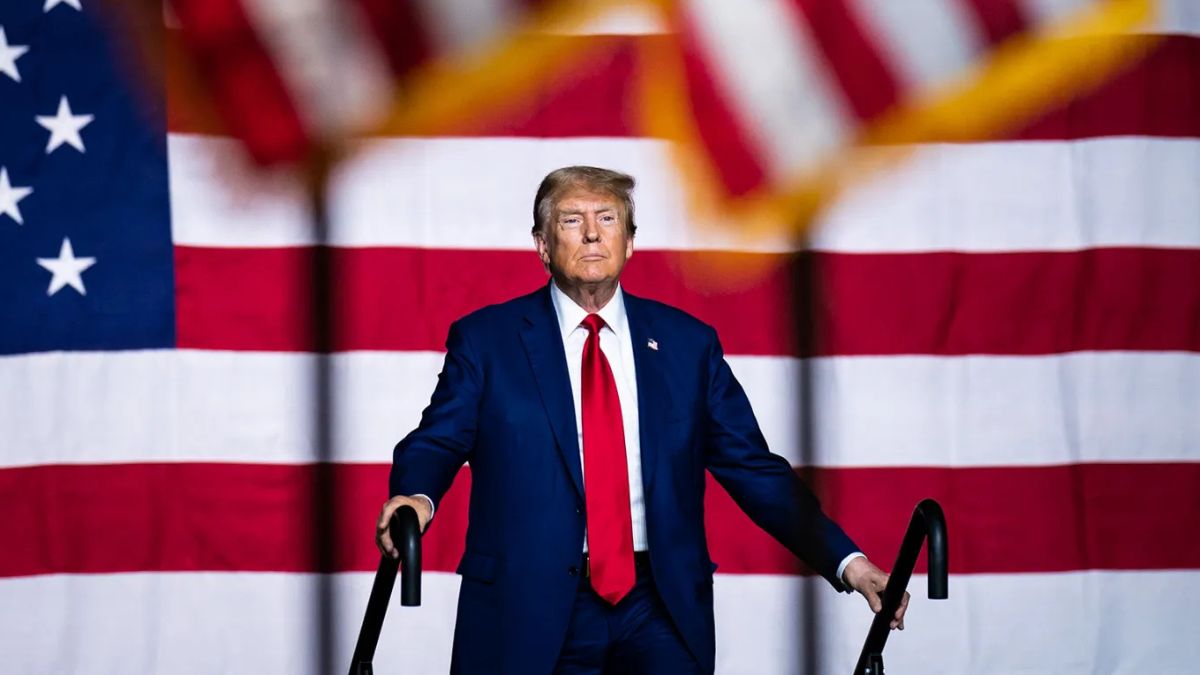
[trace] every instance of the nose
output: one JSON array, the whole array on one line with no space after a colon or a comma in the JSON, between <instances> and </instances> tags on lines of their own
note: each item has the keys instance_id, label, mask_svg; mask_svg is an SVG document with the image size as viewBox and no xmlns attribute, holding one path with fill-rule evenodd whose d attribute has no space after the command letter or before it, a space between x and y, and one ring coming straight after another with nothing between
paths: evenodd
<instances>
[{"instance_id":1,"label":"nose","mask_svg":"<svg viewBox=\"0 0 1200 675\"><path fill-rule=\"evenodd\" d=\"M584 218L582 230L583 239L585 243L593 243L599 241L601 234L600 228L595 218L591 216Z\"/></svg>"}]
</instances>

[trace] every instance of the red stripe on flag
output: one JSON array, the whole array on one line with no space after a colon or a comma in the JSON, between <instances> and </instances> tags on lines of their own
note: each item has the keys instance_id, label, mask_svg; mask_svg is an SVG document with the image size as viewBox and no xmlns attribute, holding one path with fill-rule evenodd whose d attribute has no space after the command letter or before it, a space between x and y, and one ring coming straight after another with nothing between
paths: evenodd
<instances>
[{"instance_id":1,"label":"red stripe on flag","mask_svg":"<svg viewBox=\"0 0 1200 675\"><path fill-rule=\"evenodd\" d=\"M972 19L979 32L980 37L987 45L995 45L1013 36L1026 31L1029 27L1028 21L1016 0L958 0Z\"/></svg>"},{"instance_id":2,"label":"red stripe on flag","mask_svg":"<svg viewBox=\"0 0 1200 675\"><path fill-rule=\"evenodd\" d=\"M310 138L275 64L245 12L240 0L174 0L172 5L182 27L179 34L192 56L195 67L211 92L224 123L236 137L240 138L256 161L265 164L297 161L306 155L310 146ZM203 114L191 116L197 119L206 118Z\"/></svg>"},{"instance_id":3,"label":"red stripe on flag","mask_svg":"<svg viewBox=\"0 0 1200 675\"><path fill-rule=\"evenodd\" d=\"M171 463L167 464L61 465L0 469L0 540L9 543L0 561L0 577L66 573L103 573L144 571L317 571L322 558L332 571L373 570L378 561L371 526L386 495L387 465L280 465ZM827 510L880 566L890 566L913 506L926 496L938 499L947 513L952 572L959 574L1044 572L1086 569L1200 569L1200 539L1180 535L1178 515L1200 513L1200 463L1170 464L1088 464L1048 467L819 469L809 476ZM797 574L802 569L784 549L751 524L711 479L706 507L711 553L724 573ZM470 477L466 468L438 507L437 520L424 539L425 570L453 571L463 550ZM333 542L313 542L314 485L329 484Z\"/></svg>"},{"instance_id":4,"label":"red stripe on flag","mask_svg":"<svg viewBox=\"0 0 1200 675\"><path fill-rule=\"evenodd\" d=\"M394 76L401 77L433 55L433 49L424 18L413 0L352 0L361 9L372 32L382 47Z\"/></svg>"},{"instance_id":5,"label":"red stripe on flag","mask_svg":"<svg viewBox=\"0 0 1200 675\"><path fill-rule=\"evenodd\" d=\"M815 469L806 474L826 509L877 564L891 566L914 506L922 499L934 498L943 506L947 519L951 572L958 574L1044 572L1086 569L1188 569L1200 566L1200 541L1178 542L1177 515L1200 513L1200 463L1160 464L1084 464L1038 467L998 467L959 469L930 467L844 468ZM787 573L796 569L794 558L739 511L725 492L713 489L707 500L707 519L712 557L729 573Z\"/></svg>"},{"instance_id":6,"label":"red stripe on flag","mask_svg":"<svg viewBox=\"0 0 1200 675\"><path fill-rule=\"evenodd\" d=\"M1173 35L1164 37L1144 60L1130 67L1093 91L1080 95L1066 103L1050 110L1010 136L1014 140L1047 140L1087 138L1118 135L1200 138L1200 37Z\"/></svg>"},{"instance_id":7,"label":"red stripe on flag","mask_svg":"<svg viewBox=\"0 0 1200 675\"><path fill-rule=\"evenodd\" d=\"M797 21L803 23L805 19L808 25L799 28L812 36L821 49L845 96L856 116L864 121L873 119L898 102L899 98L897 79L874 44L867 38L870 34L845 0L791 0L798 10Z\"/></svg>"},{"instance_id":8,"label":"red stripe on flag","mask_svg":"<svg viewBox=\"0 0 1200 675\"><path fill-rule=\"evenodd\" d=\"M556 38L579 43L575 52L591 54L568 72L560 75L531 94L498 107L488 115L470 121L468 126L453 131L456 136L505 137L631 137L640 135L639 104L637 99L638 51L643 40L667 40L663 37L631 38L627 36L594 35Z\"/></svg>"},{"instance_id":9,"label":"red stripe on flag","mask_svg":"<svg viewBox=\"0 0 1200 675\"><path fill-rule=\"evenodd\" d=\"M816 278L822 283L817 353L861 355L872 354L1005 354L1026 355L1095 350L1163 350L1200 351L1200 249L1111 248L1064 252L876 254L828 254L815 256Z\"/></svg>"},{"instance_id":10,"label":"red stripe on flag","mask_svg":"<svg viewBox=\"0 0 1200 675\"><path fill-rule=\"evenodd\" d=\"M732 97L720 82L719 73L712 71L712 64L719 62L697 39L699 32L692 28L681 28L679 36L692 116L700 141L706 149L712 169L728 195L735 196L745 195L765 186L767 182L766 168L756 155L755 142L745 123L729 106ZM679 19L681 26L687 26L694 21L683 13Z\"/></svg>"},{"instance_id":11,"label":"red stripe on flag","mask_svg":"<svg viewBox=\"0 0 1200 675\"><path fill-rule=\"evenodd\" d=\"M799 355L793 319L785 309L796 305L793 279L809 276L800 266L811 264L820 286L814 315L816 355L975 354L1035 355L1088 350L1200 351L1200 249L1129 248L1062 252L862 254L820 253L801 258L788 255L640 250L627 267L622 281L627 289L679 307L716 327L729 354ZM333 249L331 265L337 291L333 345L336 350L441 350L450 322L478 308L527 293L547 282L532 252L395 248ZM187 348L277 351L311 351L307 331L311 248L223 249L176 246L178 346Z\"/></svg>"}]
</instances>

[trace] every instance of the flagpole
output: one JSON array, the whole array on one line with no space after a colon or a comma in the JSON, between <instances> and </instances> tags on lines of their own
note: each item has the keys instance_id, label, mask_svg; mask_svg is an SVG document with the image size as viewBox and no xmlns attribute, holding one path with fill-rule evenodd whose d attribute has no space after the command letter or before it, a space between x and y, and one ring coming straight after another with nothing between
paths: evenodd
<instances>
[{"instance_id":1,"label":"flagpole","mask_svg":"<svg viewBox=\"0 0 1200 675\"><path fill-rule=\"evenodd\" d=\"M792 280L792 311L798 352L801 356L797 383L799 459L806 481L811 481L814 458L815 428L815 390L813 359L818 347L818 310L820 299L819 277L816 267L816 253L811 249L807 235L801 234L793 257ZM817 675L822 656L818 653L820 631L817 593L812 585L803 583L800 587L801 635L797 646L801 651L799 661L803 675ZM801 227L799 231L805 234L809 228Z\"/></svg>"},{"instance_id":2,"label":"flagpole","mask_svg":"<svg viewBox=\"0 0 1200 675\"><path fill-rule=\"evenodd\" d=\"M309 209L314 245L308 272L311 283L309 332L314 356L312 437L314 446L314 465L312 492L308 522L313 528L310 551L311 569L317 572L314 601L317 635L316 672L327 673L334 672L335 636L334 615L335 601L333 584L336 513L340 502L335 493L333 440L335 436L334 399L335 382L332 367L335 327L333 322L334 278L329 239L328 180L332 161L328 153L318 148L308 164L308 187Z\"/></svg>"}]
</instances>

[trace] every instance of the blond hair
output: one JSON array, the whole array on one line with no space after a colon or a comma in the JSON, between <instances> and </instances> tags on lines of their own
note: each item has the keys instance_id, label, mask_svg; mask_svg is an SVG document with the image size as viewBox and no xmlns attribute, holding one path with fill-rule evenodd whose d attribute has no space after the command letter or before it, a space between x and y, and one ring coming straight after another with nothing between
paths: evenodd
<instances>
[{"instance_id":1,"label":"blond hair","mask_svg":"<svg viewBox=\"0 0 1200 675\"><path fill-rule=\"evenodd\" d=\"M595 192L606 193L617 199L621 207L621 216L630 238L636 233L632 192L636 182L632 176L613 170L589 166L570 166L557 169L546 175L539 186L534 200L532 233L536 235L545 232L545 227L552 219L558 201L571 189L582 188Z\"/></svg>"}]
</instances>

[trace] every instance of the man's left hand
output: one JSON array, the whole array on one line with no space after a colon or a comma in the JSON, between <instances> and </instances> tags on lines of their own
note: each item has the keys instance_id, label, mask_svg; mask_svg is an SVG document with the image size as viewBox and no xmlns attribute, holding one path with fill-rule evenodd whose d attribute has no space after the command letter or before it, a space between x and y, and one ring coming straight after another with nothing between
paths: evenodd
<instances>
[{"instance_id":1,"label":"man's left hand","mask_svg":"<svg viewBox=\"0 0 1200 675\"><path fill-rule=\"evenodd\" d=\"M843 573L845 583L865 597L872 611L877 614L882 610L882 596L890 575L885 573L865 557L858 557L848 563ZM890 623L892 629L904 630L904 623L903 618L909 603L910 595L906 590L895 615Z\"/></svg>"}]
</instances>

